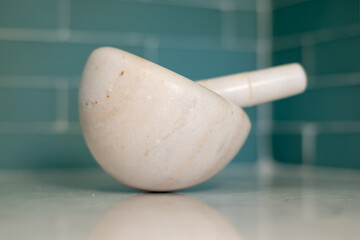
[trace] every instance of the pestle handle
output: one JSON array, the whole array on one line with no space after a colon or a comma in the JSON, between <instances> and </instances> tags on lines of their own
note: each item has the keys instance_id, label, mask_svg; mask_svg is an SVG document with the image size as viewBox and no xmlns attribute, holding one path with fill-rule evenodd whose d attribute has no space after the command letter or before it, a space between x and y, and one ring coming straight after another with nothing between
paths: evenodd
<instances>
[{"instance_id":1,"label":"pestle handle","mask_svg":"<svg viewBox=\"0 0 360 240\"><path fill-rule=\"evenodd\" d=\"M293 63L260 70L223 76L221 77L198 81L199 84L232 101L241 107L247 107L292 96L300 93L305 90L307 83L306 73L301 65L297 63Z\"/></svg>"}]
</instances>

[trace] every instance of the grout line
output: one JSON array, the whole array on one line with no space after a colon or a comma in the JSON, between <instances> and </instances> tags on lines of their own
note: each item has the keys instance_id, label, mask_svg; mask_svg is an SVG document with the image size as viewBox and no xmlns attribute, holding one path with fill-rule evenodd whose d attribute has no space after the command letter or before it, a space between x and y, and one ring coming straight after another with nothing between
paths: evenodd
<instances>
[{"instance_id":1,"label":"grout line","mask_svg":"<svg viewBox=\"0 0 360 240\"><path fill-rule=\"evenodd\" d=\"M14 88L35 89L54 89L55 87L56 82L60 80L60 78L58 77L35 76L34 76L0 76L0 88Z\"/></svg>"},{"instance_id":2,"label":"grout line","mask_svg":"<svg viewBox=\"0 0 360 240\"><path fill-rule=\"evenodd\" d=\"M237 26L236 21L236 12L232 9L231 4L227 4L227 2L221 2L221 8L220 12L221 16L220 22L221 20L220 43L222 48L226 50L235 51L253 52L256 51L256 43L260 38L259 36L255 38L251 38L241 37L236 36L236 30Z\"/></svg>"},{"instance_id":3,"label":"grout line","mask_svg":"<svg viewBox=\"0 0 360 240\"><path fill-rule=\"evenodd\" d=\"M235 16L233 11L232 13L232 8L231 4L227 1L222 1L220 7L220 11L221 31L221 37L220 35L221 41L221 46L226 49L232 46L237 45L237 41L235 32L236 26L236 21Z\"/></svg>"},{"instance_id":4,"label":"grout line","mask_svg":"<svg viewBox=\"0 0 360 240\"><path fill-rule=\"evenodd\" d=\"M21 41L28 41L49 42L59 42L58 30L40 29L34 29L28 28L30 29L20 28L1 28L0 26L0 40Z\"/></svg>"},{"instance_id":5,"label":"grout line","mask_svg":"<svg viewBox=\"0 0 360 240\"><path fill-rule=\"evenodd\" d=\"M130 46L142 46L144 37L144 34L140 33L126 32L127 33L122 32L122 33L117 32L105 31L88 31L74 30L70 30L70 36L67 42L74 43L99 44L122 44Z\"/></svg>"},{"instance_id":6,"label":"grout line","mask_svg":"<svg viewBox=\"0 0 360 240\"><path fill-rule=\"evenodd\" d=\"M313 123L307 123L302 127L301 132L301 136L302 156L302 163L307 165L311 165L314 164L316 157L316 142L317 128L315 124Z\"/></svg>"},{"instance_id":7,"label":"grout line","mask_svg":"<svg viewBox=\"0 0 360 240\"><path fill-rule=\"evenodd\" d=\"M178 1L170 1L162 2L151 0L134 0L130 1L122 0L116 0L114 1L121 2L133 2L146 4L157 5L169 6L180 7L198 8L203 9L218 9L219 7L218 5L206 4L191 4L195 2L196 1L192 1L192 3L184 1L176 2Z\"/></svg>"},{"instance_id":8,"label":"grout line","mask_svg":"<svg viewBox=\"0 0 360 240\"><path fill-rule=\"evenodd\" d=\"M18 75L0 75L0 88L17 88L42 89L40 88L49 89L54 89L57 82L67 81L69 89L78 89L79 87L81 76L70 76L72 77L64 76L40 76ZM353 73L336 74L320 75L309 75L309 84L307 88L308 91L315 90L332 88L337 87L341 87L360 86L360 72L355 72ZM158 54L152 53L153 59ZM151 53L146 55L151 56Z\"/></svg>"},{"instance_id":9,"label":"grout line","mask_svg":"<svg viewBox=\"0 0 360 240\"><path fill-rule=\"evenodd\" d=\"M258 161L258 170L267 173L262 175L264 178L260 180L263 181L270 180L264 176L271 176L274 171L274 160L272 150L271 132L272 130L272 103L260 104L256 109L257 111L257 126L256 130L257 134L257 150L259 154ZM257 62L256 64L258 69L268 67L272 65L272 19L271 0L256 0L257 16L257 44L256 48ZM274 238L271 226L272 224L272 212L267 208L260 208L258 213L259 215L260 221L257 225L257 230L258 234L257 239L261 240L266 239L272 240Z\"/></svg>"},{"instance_id":10,"label":"grout line","mask_svg":"<svg viewBox=\"0 0 360 240\"><path fill-rule=\"evenodd\" d=\"M304 125L305 125L309 122L301 121L274 121L272 127L272 132L278 134L300 134L302 129Z\"/></svg>"},{"instance_id":11,"label":"grout line","mask_svg":"<svg viewBox=\"0 0 360 240\"><path fill-rule=\"evenodd\" d=\"M142 46L143 34L139 33L133 33L129 32L123 33L104 31L93 31L69 30L69 38L63 39L59 36L59 30L42 29L20 28L0 28L0 40L21 41L49 42L60 42L79 43L88 44L105 43L122 44L132 46Z\"/></svg>"},{"instance_id":12,"label":"grout line","mask_svg":"<svg viewBox=\"0 0 360 240\"><path fill-rule=\"evenodd\" d=\"M69 37L63 38L59 35L59 30L35 29L13 28L0 28L0 40L13 41L27 41L53 43L64 42L68 43L91 44L99 44L103 45L110 44L143 47L145 35L141 33L131 32L123 32L123 33L104 31L89 31L73 30L69 31ZM163 40L167 40L162 42L162 47L192 49L212 49L222 47L219 43L219 37L209 36L197 36L193 35L187 36L159 35L150 35L158 38L158 41ZM225 46L229 50L247 52L254 52L253 38L240 37L234 40L237 42Z\"/></svg>"},{"instance_id":13,"label":"grout line","mask_svg":"<svg viewBox=\"0 0 360 240\"><path fill-rule=\"evenodd\" d=\"M279 51L299 47L301 46L301 41L302 36L306 35L311 36L314 44L336 40L360 35L360 24L352 24L348 25L339 27L335 27L306 32L289 35L274 37L275 43L274 50Z\"/></svg>"},{"instance_id":14,"label":"grout line","mask_svg":"<svg viewBox=\"0 0 360 240\"><path fill-rule=\"evenodd\" d=\"M59 38L63 41L67 40L70 36L70 0L58 0L58 24L59 28L58 32Z\"/></svg>"},{"instance_id":15,"label":"grout line","mask_svg":"<svg viewBox=\"0 0 360 240\"><path fill-rule=\"evenodd\" d=\"M30 135L34 134L49 135L56 134L77 135L81 134L81 128L79 122L68 122L68 128L64 131L58 131L56 122L0 122L0 135Z\"/></svg>"},{"instance_id":16,"label":"grout line","mask_svg":"<svg viewBox=\"0 0 360 240\"><path fill-rule=\"evenodd\" d=\"M271 50L271 45L272 41L271 36L272 27L271 29L272 17L270 4L270 0L258 0L256 4L257 4L257 30L259 39L258 39L256 48L257 54L257 68L259 69L268 67L272 65ZM257 142L257 146L259 154L259 159L260 165L268 165L269 162L272 162L273 156L272 157L271 141L270 137L272 122L272 103L268 103L257 106L257 115L258 120L257 127L256 131L258 136Z\"/></svg>"},{"instance_id":17,"label":"grout line","mask_svg":"<svg viewBox=\"0 0 360 240\"><path fill-rule=\"evenodd\" d=\"M215 1L215 4L211 4L212 1L182 1L184 0L176 1L170 1L138 0L133 0L129 1L123 0L117 0L115 1L122 2L133 2L149 4L156 5L172 6L179 7L188 7L192 8L209 9L216 9L214 10L221 8L221 3L222 5L223 1ZM255 11L257 10L253 7L244 5L245 4L238 4L242 1L227 0L229 1L226 1L233 5L232 6L234 10L247 11ZM207 2L208 3L210 2L210 4L204 4Z\"/></svg>"},{"instance_id":18,"label":"grout line","mask_svg":"<svg viewBox=\"0 0 360 240\"><path fill-rule=\"evenodd\" d=\"M51 134L55 133L55 131L54 122L0 122L0 135L6 135L10 134L14 135L27 134Z\"/></svg>"},{"instance_id":19,"label":"grout line","mask_svg":"<svg viewBox=\"0 0 360 240\"><path fill-rule=\"evenodd\" d=\"M64 132L67 130L68 126L68 104L69 106L68 100L69 96L68 89L68 84L65 78L62 82L58 81L56 84L56 113L55 130L59 132Z\"/></svg>"},{"instance_id":20,"label":"grout line","mask_svg":"<svg viewBox=\"0 0 360 240\"><path fill-rule=\"evenodd\" d=\"M90 44L122 44L132 46L141 46L143 37L145 37L140 33L133 33L129 32L125 33L110 32L92 31L85 31L73 30L69 31L69 38L60 38L58 30L40 29L8 28L0 28L0 40L28 41L47 42L64 42ZM276 44L274 50L277 51L294 48L301 46L301 36L305 34L312 35L314 44L320 42L324 42L354 36L360 35L359 23L355 25L351 25L314 31L287 36L279 37L275 37L275 42L280 43L281 44ZM178 37L173 37L179 42L191 38L199 38L199 42L203 43L207 41L211 42L214 38L209 36L204 36L200 38L197 36L184 36L179 41ZM233 49L247 50L247 48L238 46L238 44L230 44ZM239 40L248 43L254 39L242 38L239 37ZM157 37L166 38L170 36L163 35ZM204 44L201 44L200 47Z\"/></svg>"}]
</instances>

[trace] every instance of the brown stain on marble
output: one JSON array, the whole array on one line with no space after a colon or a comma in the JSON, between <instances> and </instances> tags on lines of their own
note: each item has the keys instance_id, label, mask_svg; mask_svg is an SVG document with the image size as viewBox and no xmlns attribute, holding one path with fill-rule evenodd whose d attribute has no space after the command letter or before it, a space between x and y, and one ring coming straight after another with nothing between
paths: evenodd
<instances>
[{"instance_id":1,"label":"brown stain on marble","mask_svg":"<svg viewBox=\"0 0 360 240\"><path fill-rule=\"evenodd\" d=\"M85 106L87 106L91 104L91 105L95 105L98 104L98 101L90 101L90 104L87 100L85 103Z\"/></svg>"}]
</instances>

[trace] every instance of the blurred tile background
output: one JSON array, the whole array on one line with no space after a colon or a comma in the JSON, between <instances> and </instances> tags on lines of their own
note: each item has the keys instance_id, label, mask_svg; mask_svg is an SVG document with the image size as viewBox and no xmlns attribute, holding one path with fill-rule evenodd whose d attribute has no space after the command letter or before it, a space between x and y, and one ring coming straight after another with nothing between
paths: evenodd
<instances>
[{"instance_id":1,"label":"blurred tile background","mask_svg":"<svg viewBox=\"0 0 360 240\"><path fill-rule=\"evenodd\" d=\"M77 93L82 69L91 51L101 46L111 46L123 49L155 62L194 80L258 69L295 61L303 63L309 75L309 89L305 94L276 102L246 109L253 123L252 131L246 143L233 162L252 162L273 159L282 162L360 168L360 55L360 39L359 0L336 1L332 0L212 0L0 0L0 168L19 168L80 167L97 166L86 146L82 137L77 114Z\"/></svg>"},{"instance_id":2,"label":"blurred tile background","mask_svg":"<svg viewBox=\"0 0 360 240\"><path fill-rule=\"evenodd\" d=\"M348 168L360 168L360 19L359 12L360 0L347 0L343 1L333 0L273 0L273 66L293 61L301 62L309 74L309 87L305 94L275 102L273 106L273 131L272 142L274 158L280 161Z\"/></svg>"},{"instance_id":3,"label":"blurred tile background","mask_svg":"<svg viewBox=\"0 0 360 240\"><path fill-rule=\"evenodd\" d=\"M0 124L0 168L25 168L97 166L84 143L78 121L77 104L78 88L83 67L91 51L101 46L111 46L121 48L167 67L194 80L255 69L258 67L257 39L258 31L256 2L251 0L242 1L198 0L152 0L148 1L130 0L0 0L0 99L1 103ZM247 110L254 122L254 128L243 151L238 155L235 161L257 161L256 107Z\"/></svg>"}]
</instances>

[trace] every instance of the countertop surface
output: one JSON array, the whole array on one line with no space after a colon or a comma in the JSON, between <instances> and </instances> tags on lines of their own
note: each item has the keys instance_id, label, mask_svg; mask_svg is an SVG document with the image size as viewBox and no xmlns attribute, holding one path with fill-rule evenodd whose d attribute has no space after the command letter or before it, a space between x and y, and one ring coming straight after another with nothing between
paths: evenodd
<instances>
[{"instance_id":1,"label":"countertop surface","mask_svg":"<svg viewBox=\"0 0 360 240\"><path fill-rule=\"evenodd\" d=\"M174 193L145 193L128 188L118 183L100 169L50 170L35 171L31 170L14 170L0 171L0 239L157 239L240 239L249 240L344 239L359 239L360 233L360 171L278 165L271 167L261 167L254 165L232 164L219 174L202 184L192 188Z\"/></svg>"}]
</instances>

